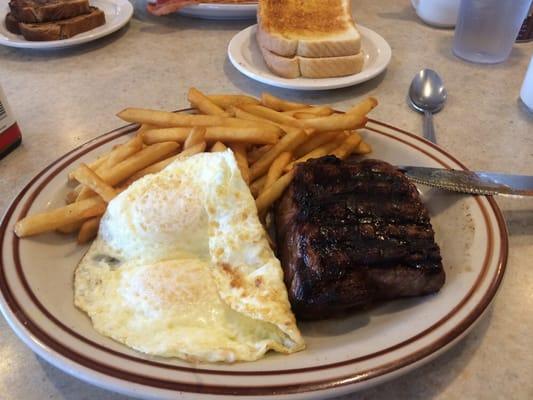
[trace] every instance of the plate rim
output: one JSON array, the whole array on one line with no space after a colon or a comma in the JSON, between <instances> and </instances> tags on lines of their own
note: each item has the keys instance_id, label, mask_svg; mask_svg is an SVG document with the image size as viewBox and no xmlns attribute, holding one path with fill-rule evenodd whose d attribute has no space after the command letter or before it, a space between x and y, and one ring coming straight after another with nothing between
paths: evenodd
<instances>
[{"instance_id":1,"label":"plate rim","mask_svg":"<svg viewBox=\"0 0 533 400\"><path fill-rule=\"evenodd\" d=\"M49 41L28 41L23 39L14 42L0 32L0 44L7 47L27 49L44 50L61 49L79 45L93 41L109 35L123 28L131 19L134 13L134 6L127 0L99 0L99 1L113 4L120 7L120 12L116 14L121 18L114 24L109 26L98 33L89 34L85 36L80 36L76 35L68 39ZM4 24L5 15L2 11L0 23ZM106 12L106 26L108 15ZM79 33L81 35L90 31ZM8 6L6 2L6 7Z\"/></svg>"},{"instance_id":2,"label":"plate rim","mask_svg":"<svg viewBox=\"0 0 533 400\"><path fill-rule=\"evenodd\" d=\"M228 57L233 66L240 72L249 78L264 84L280 88L305 91L318 91L329 90L353 86L369 81L385 71L390 63L392 56L392 50L388 42L379 34L373 30L361 24L357 24L358 29L360 29L361 36L365 37L373 43L380 51L378 58L381 62L371 70L367 75L361 76L364 71L364 66L362 72L344 77L309 79L302 84L303 78L290 79L278 77L270 72L268 76L264 76L255 72L239 62L239 59L245 59L239 50L239 46L245 40L253 36L257 27L257 23L240 31L232 37L228 45L227 51Z\"/></svg>"},{"instance_id":3,"label":"plate rim","mask_svg":"<svg viewBox=\"0 0 533 400\"><path fill-rule=\"evenodd\" d=\"M323 390L343 387L373 378L385 378L399 369L406 368L435 356L461 337L473 326L489 305L496 294L506 269L508 250L508 234L501 211L492 197L485 197L490 207L488 212L495 218L496 224L495 232L500 234L500 249L494 253L498 257L496 270L488 287L482 294L482 298L474 304L473 309L455 325L455 332L445 332L438 342L445 341L434 346L434 342L415 353L421 356L411 361L397 363L388 371L384 371L362 379L354 375L330 378L325 382L312 381L311 386L302 388L292 388L282 394L306 393ZM103 375L101 371L92 369L66 356L62 353L48 346L24 326L28 321L22 321L18 315L10 307L5 297L7 283L7 279L0 279L0 291L3 295L0 299L0 308L9 324L15 332L30 348L53 364L64 370L66 370L59 360L70 362L84 370L101 377L100 382L93 376L84 375L71 369L66 371L83 380L121 392L126 393L119 383L127 383L131 385L131 381L119 379L115 376ZM110 141L134 131L138 125L130 124L102 134L68 152L51 163L32 178L17 195L5 211L0 227L0 277L5 278L3 248L8 225L11 220L12 213L16 210L20 202L39 179L54 167L59 171L82 155ZM388 124L383 125L430 146L462 167L466 168L460 161L443 149L430 143L416 135ZM223 389L221 393L215 385L211 385L216 391L205 391L196 387L192 389L186 385L179 389L188 391L192 394L229 394ZM258 395L271 394L276 385L259 387L264 391L252 393ZM13 321L8 317L8 313L13 314L18 320ZM72 154L79 152L84 150L78 157L70 158ZM371 130L387 135L387 133L371 127ZM205 373L205 370L196 370L197 373ZM161 388L147 385L155 390ZM15 326L18 322L22 323L21 327ZM284 388L291 387L285 383ZM225 374L217 371L221 376ZM243 371L236 371L237 375ZM481 275L475 281L481 279Z\"/></svg>"}]
</instances>

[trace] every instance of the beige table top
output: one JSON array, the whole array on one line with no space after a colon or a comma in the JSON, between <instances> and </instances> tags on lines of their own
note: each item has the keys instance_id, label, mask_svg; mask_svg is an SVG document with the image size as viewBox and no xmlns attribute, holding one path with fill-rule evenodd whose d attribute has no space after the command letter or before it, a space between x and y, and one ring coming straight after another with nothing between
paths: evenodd
<instances>
[{"instance_id":1,"label":"beige table top","mask_svg":"<svg viewBox=\"0 0 533 400\"><path fill-rule=\"evenodd\" d=\"M456 59L450 51L453 31L430 28L418 21L407 0L358 0L353 8L358 21L383 35L393 48L392 60L387 72L360 86L327 92L300 93L274 89L248 79L233 68L226 57L226 46L233 35L252 22L220 22L189 19L176 16L155 19L145 14L143 2L138 2L134 18L125 29L104 39L68 50L56 51L27 51L0 47L0 81L17 116L24 138L23 145L0 162L0 213L4 212L12 198L32 176L65 152L97 135L123 125L113 114L127 106L175 109L186 105L186 91L192 85L208 92L242 92L258 96L264 89L289 99L332 104L343 108L365 95L377 96L381 103L373 115L410 131L421 132L422 118L406 106L405 97L411 77L424 66L440 71L448 88L449 100L445 108L435 119L438 142L472 169L533 174L533 115L527 113L517 101L520 86L533 50L533 43L516 45L509 60L503 64L490 66L469 64ZM346 398L355 399L371 398L378 399L533 398L533 258L533 199L519 200L499 199L510 232L510 253L506 277L493 305L468 336L444 355L415 371L389 382ZM18 339L0 317L0 398L7 399L119 399L125 398L86 384L58 370L36 356Z\"/></svg>"}]
</instances>

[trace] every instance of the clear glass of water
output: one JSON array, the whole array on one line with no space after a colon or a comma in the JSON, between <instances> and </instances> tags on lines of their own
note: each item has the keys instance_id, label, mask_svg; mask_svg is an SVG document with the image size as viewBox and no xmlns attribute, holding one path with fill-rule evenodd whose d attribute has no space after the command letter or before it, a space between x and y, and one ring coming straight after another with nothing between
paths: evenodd
<instances>
[{"instance_id":1,"label":"clear glass of water","mask_svg":"<svg viewBox=\"0 0 533 400\"><path fill-rule=\"evenodd\" d=\"M518 33L533 0L461 0L457 23L456 22L453 50L455 55L468 61L480 63L497 63L505 61L508 57Z\"/></svg>"}]
</instances>

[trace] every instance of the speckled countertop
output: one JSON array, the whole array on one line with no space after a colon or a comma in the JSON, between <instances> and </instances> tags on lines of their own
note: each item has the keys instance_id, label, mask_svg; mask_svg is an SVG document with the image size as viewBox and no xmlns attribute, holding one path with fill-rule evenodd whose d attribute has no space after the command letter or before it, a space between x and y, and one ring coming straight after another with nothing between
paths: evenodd
<instances>
[{"instance_id":1,"label":"speckled countertop","mask_svg":"<svg viewBox=\"0 0 533 400\"><path fill-rule=\"evenodd\" d=\"M373 115L410 131L421 132L421 116L410 110L405 101L406 91L413 75L422 67L429 67L441 72L449 92L449 100L444 110L435 117L438 143L473 169L533 174L533 115L527 113L517 101L520 86L533 51L533 43L516 45L509 60L500 65L475 65L460 61L450 53L453 31L432 28L421 23L406 0L359 0L354 3L354 13L360 23L380 33L391 45L393 52L391 64L385 73L360 86L327 92L300 93L274 89L248 79L233 68L226 57L226 46L233 35L252 22L221 22L190 19L177 16L154 18L144 13L144 3L139 1L132 22L120 31L100 40L68 50L36 51L0 47L0 80L23 131L24 144L0 162L0 212L4 212L13 197L31 177L62 154L97 135L123 125L113 114L127 106L173 109L186 105L186 91L192 85L208 92L242 92L258 96L264 89L290 99L321 103L332 103L341 108L366 95L377 96L381 103ZM510 251L506 277L493 305L467 337L442 356L414 371L374 388L346 397L352 399L454 399L458 398L533 399L533 199L497 199L509 227ZM120 399L124 397L88 385L58 370L36 356L20 341L0 317L0 399Z\"/></svg>"}]
</instances>

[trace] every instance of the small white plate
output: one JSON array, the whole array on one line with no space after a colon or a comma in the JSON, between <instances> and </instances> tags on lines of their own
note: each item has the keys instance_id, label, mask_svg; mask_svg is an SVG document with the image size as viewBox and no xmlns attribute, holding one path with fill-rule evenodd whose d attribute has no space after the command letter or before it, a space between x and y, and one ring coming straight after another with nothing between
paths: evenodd
<instances>
[{"instance_id":1,"label":"small white plate","mask_svg":"<svg viewBox=\"0 0 533 400\"><path fill-rule=\"evenodd\" d=\"M55 49L73 46L95 40L112 33L120 29L130 20L133 15L134 9L128 0L90 0L91 5L99 8L104 12L106 20L105 24L89 31L78 34L71 38L62 40L50 41L27 41L23 36L14 34L8 31L5 26L5 17L9 10L7 2L0 7L0 44L11 47L37 49Z\"/></svg>"},{"instance_id":2,"label":"small white plate","mask_svg":"<svg viewBox=\"0 0 533 400\"><path fill-rule=\"evenodd\" d=\"M181 9L176 13L185 16L197 18L219 20L231 20L254 19L256 16L257 8L257 4L227 4L205 3L200 3L200 4L188 6Z\"/></svg>"},{"instance_id":3,"label":"small white plate","mask_svg":"<svg viewBox=\"0 0 533 400\"><path fill-rule=\"evenodd\" d=\"M16 197L7 210L0 226L0 310L16 334L34 351L53 365L85 381L132 396L156 399L272 399L281 400L322 399L362 389L407 372L437 356L468 332L490 304L504 275L508 248L508 240L503 216L492 197L459 195L420 187L422 197L429 210L446 273L446 283L438 294L387 302L342 318L311 322L298 322L308 348L291 356L271 353L259 361L230 364L190 364L180 360L146 356L95 332L86 314L74 307L72 282L74 269L88 247L77 245L74 237L52 233L20 240L13 233L14 223L26 215L64 204L64 196L71 189L67 186L68 172L81 162L87 162L130 138L136 127L129 125L96 138L66 154L37 174ZM364 139L374 147L371 157L388 161L394 164L463 169L463 165L444 150L411 133L370 122Z\"/></svg>"},{"instance_id":4,"label":"small white plate","mask_svg":"<svg viewBox=\"0 0 533 400\"><path fill-rule=\"evenodd\" d=\"M289 79L280 77L272 73L266 65L255 38L257 25L253 25L236 34L232 39L228 47L228 56L233 65L243 74L253 79L263 83L282 88L302 90L327 90L355 85L371 79L384 71L391 59L391 48L384 38L372 30L360 25L357 26L362 38L362 49L365 55L364 69L359 73L343 77L314 79L308 78L301 78Z\"/></svg>"}]
</instances>

